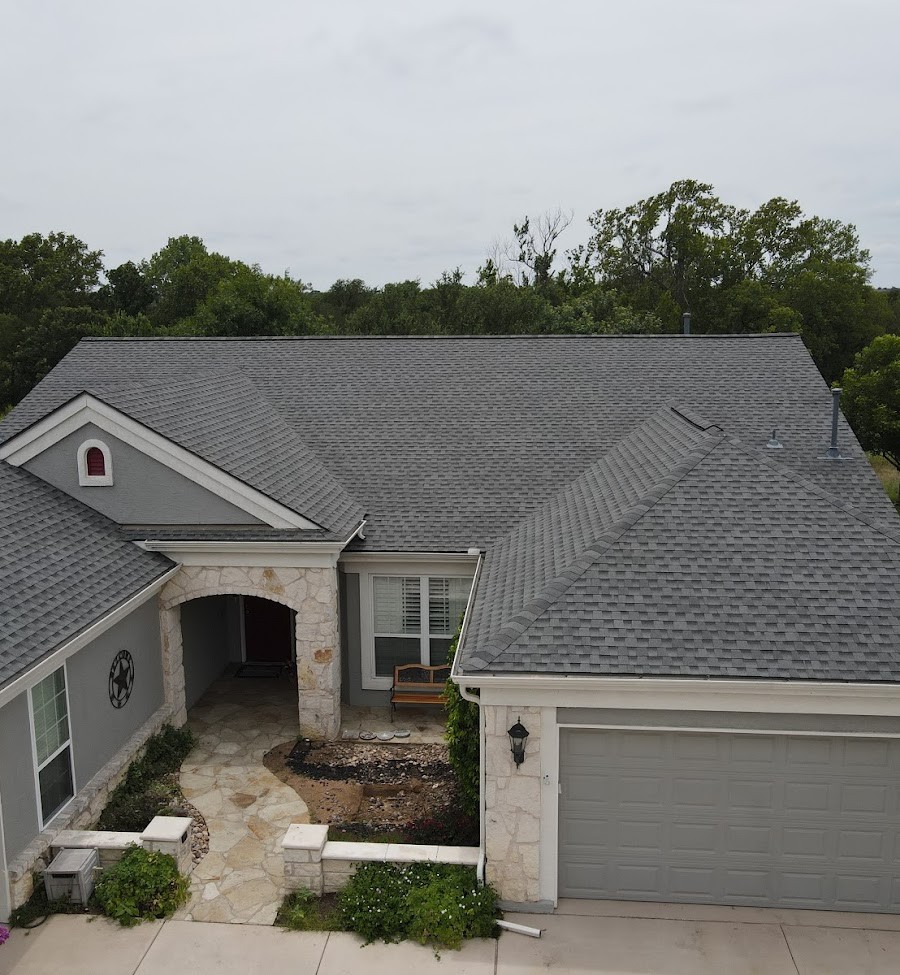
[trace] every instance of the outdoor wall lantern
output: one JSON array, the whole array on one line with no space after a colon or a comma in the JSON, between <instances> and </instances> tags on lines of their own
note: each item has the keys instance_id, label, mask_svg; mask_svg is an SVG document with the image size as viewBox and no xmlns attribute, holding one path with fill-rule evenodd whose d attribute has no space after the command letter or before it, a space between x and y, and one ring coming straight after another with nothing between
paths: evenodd
<instances>
[{"instance_id":1,"label":"outdoor wall lantern","mask_svg":"<svg viewBox=\"0 0 900 975\"><path fill-rule=\"evenodd\" d=\"M529 735L528 731L521 723L520 717L515 724L508 730L511 746L511 750L515 764L518 768L524 761L525 757L526 740Z\"/></svg>"}]
</instances>

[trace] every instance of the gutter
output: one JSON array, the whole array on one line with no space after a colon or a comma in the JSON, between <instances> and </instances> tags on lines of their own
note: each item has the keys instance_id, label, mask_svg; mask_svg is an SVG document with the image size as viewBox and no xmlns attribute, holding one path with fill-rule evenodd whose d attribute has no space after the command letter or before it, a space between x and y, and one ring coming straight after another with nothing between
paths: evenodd
<instances>
[{"instance_id":1,"label":"gutter","mask_svg":"<svg viewBox=\"0 0 900 975\"><path fill-rule=\"evenodd\" d=\"M479 791L479 856L476 868L476 876L479 883L483 885L485 881L486 851L485 837L486 827L486 806L485 802L486 786L486 732L484 712L481 706L480 697L471 694L464 686L458 671L461 648L468 630L471 611L484 560L484 552L479 552L478 560L464 615L463 624L457 644L457 649L451 669L450 677L457 685L462 699L479 705L479 754L480 758Z\"/></svg>"}]
</instances>

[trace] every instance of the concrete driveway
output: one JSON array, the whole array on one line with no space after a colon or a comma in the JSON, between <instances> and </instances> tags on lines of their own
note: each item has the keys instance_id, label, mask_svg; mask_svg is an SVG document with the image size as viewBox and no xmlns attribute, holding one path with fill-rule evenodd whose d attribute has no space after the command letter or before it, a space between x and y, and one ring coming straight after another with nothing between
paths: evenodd
<instances>
[{"instance_id":1,"label":"concrete driveway","mask_svg":"<svg viewBox=\"0 0 900 975\"><path fill-rule=\"evenodd\" d=\"M124 929L105 920L59 915L32 932L13 931L10 941L0 948L0 975L171 975L180 971L200 975L311 975L396 975L397 971L414 971L418 975L523 975L551 971L556 975L723 975L895 975L900 969L900 917L795 911L775 911L569 901L554 915L507 915L510 919L544 928L540 941L507 933L498 941L469 942L460 952L444 952L439 961L431 950L414 944L363 946L356 936L334 933L291 933L265 926L172 921Z\"/></svg>"}]
</instances>

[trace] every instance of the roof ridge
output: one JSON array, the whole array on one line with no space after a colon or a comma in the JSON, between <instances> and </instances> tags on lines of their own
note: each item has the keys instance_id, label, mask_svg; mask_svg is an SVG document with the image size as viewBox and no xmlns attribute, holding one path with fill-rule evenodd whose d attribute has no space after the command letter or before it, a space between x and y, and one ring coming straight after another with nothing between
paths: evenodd
<instances>
[{"instance_id":1,"label":"roof ridge","mask_svg":"<svg viewBox=\"0 0 900 975\"><path fill-rule=\"evenodd\" d=\"M483 651L479 649L469 660L470 669L483 670L506 649L526 632L588 569L601 555L611 547L725 439L725 434L716 427L717 433L708 433L701 442L691 449L649 490L633 503L586 548L572 565L552 579L498 630L503 639L496 639ZM478 662L477 668L470 666Z\"/></svg>"},{"instance_id":2,"label":"roof ridge","mask_svg":"<svg viewBox=\"0 0 900 975\"><path fill-rule=\"evenodd\" d=\"M680 332L662 333L564 333L476 334L399 334L383 335L361 334L309 335L198 336L84 336L79 343L126 343L135 342L168 343L214 342L218 343L251 342L272 342L409 341L458 341L463 340L472 341L495 340L513 341L552 340L564 341L577 340L660 340L665 339L682 340L728 340L786 338L799 338L798 333L792 332L700 333L684 335Z\"/></svg>"},{"instance_id":3,"label":"roof ridge","mask_svg":"<svg viewBox=\"0 0 900 975\"><path fill-rule=\"evenodd\" d=\"M729 443L746 454L756 459L785 478L802 486L811 493L834 506L844 511L877 533L900 545L900 530L896 534L891 532L872 518L851 504L820 487L800 474L781 465L758 449L747 445L734 436L726 435L724 439ZM830 463L835 461L822 461Z\"/></svg>"}]
</instances>

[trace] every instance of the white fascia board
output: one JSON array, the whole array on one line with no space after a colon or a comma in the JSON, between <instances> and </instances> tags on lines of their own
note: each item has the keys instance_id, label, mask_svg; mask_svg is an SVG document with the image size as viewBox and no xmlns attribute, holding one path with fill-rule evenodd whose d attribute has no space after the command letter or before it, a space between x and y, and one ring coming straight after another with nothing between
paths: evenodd
<instances>
[{"instance_id":1,"label":"white fascia board","mask_svg":"<svg viewBox=\"0 0 900 975\"><path fill-rule=\"evenodd\" d=\"M255 542L147 540L135 543L143 549L162 553L185 566L200 565L215 567L282 567L305 568L335 568L343 543L303 542Z\"/></svg>"},{"instance_id":2,"label":"white fascia board","mask_svg":"<svg viewBox=\"0 0 900 975\"><path fill-rule=\"evenodd\" d=\"M165 554L173 560L185 565L234 566L279 566L300 568L315 567L334 568L343 549L364 527L367 522L363 521L344 542L253 540L249 541L229 540L155 540L151 539L135 542L140 548Z\"/></svg>"},{"instance_id":3,"label":"white fascia board","mask_svg":"<svg viewBox=\"0 0 900 975\"><path fill-rule=\"evenodd\" d=\"M566 707L623 708L745 712L900 716L900 684L819 682L803 681L630 678L544 675L500 676L450 674L458 685L480 689L480 703L494 705Z\"/></svg>"},{"instance_id":4,"label":"white fascia board","mask_svg":"<svg viewBox=\"0 0 900 975\"><path fill-rule=\"evenodd\" d=\"M69 658L112 627L150 599L156 596L168 580L180 570L181 566L176 565L147 586L86 628L4 686L0 691L0 707L1 707L57 669Z\"/></svg>"},{"instance_id":5,"label":"white fascia board","mask_svg":"<svg viewBox=\"0 0 900 975\"><path fill-rule=\"evenodd\" d=\"M350 552L344 554L341 559L341 564L350 567L368 568L373 564L383 564L398 563L419 565L424 563L437 565L459 563L473 567L477 564L479 557L465 552L457 553L411 552Z\"/></svg>"},{"instance_id":6,"label":"white fascia board","mask_svg":"<svg viewBox=\"0 0 900 975\"><path fill-rule=\"evenodd\" d=\"M290 509L231 475L85 392L0 446L0 457L14 466L20 466L85 425L91 423L214 494L274 528L316 530L322 527Z\"/></svg>"}]
</instances>

